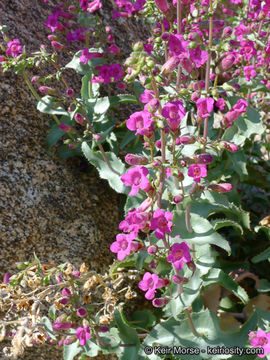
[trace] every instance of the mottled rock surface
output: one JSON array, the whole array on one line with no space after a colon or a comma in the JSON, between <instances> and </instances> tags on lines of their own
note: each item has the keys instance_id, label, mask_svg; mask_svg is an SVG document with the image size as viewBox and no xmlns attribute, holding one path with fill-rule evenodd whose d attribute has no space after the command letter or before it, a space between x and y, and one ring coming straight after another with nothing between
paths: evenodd
<instances>
[{"instance_id":1,"label":"mottled rock surface","mask_svg":"<svg viewBox=\"0 0 270 360\"><path fill-rule=\"evenodd\" d=\"M46 146L46 135L50 121L49 117L42 115L36 110L35 101L21 77L10 72L4 73L0 72L0 93L1 108L0 117L0 233L1 244L0 263L0 276L9 269L11 273L14 262L33 259L33 252L43 261L54 260L56 264L68 261L77 266L83 262L96 270L104 271L114 258L108 249L115 237L119 220L118 197L109 187L106 182L99 179L95 170L91 174L81 173L76 160L65 161L49 155ZM43 25L57 2L49 0L46 4L41 0L1 0L0 5L0 23L7 25L10 39L19 38L22 45L26 45L28 51L37 50L42 43L49 44L45 35L51 33ZM147 38L147 31L133 19L123 20L124 19L111 20L113 0L105 0L101 13L107 25L111 25L118 45L124 47L124 55L128 54L133 41ZM48 346L28 348L21 359L28 360L38 359L55 360L62 359L62 349ZM79 82L75 77L69 79L73 85ZM5 359L0 349L0 360ZM116 358L110 354L109 359ZM97 359L104 359L102 355Z\"/></svg>"}]
</instances>

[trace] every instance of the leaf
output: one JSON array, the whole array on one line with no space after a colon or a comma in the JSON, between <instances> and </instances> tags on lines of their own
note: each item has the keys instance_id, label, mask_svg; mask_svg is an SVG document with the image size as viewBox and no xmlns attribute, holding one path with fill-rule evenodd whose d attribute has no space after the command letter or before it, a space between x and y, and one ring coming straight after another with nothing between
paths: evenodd
<instances>
[{"instance_id":1,"label":"leaf","mask_svg":"<svg viewBox=\"0 0 270 360\"><path fill-rule=\"evenodd\" d=\"M234 170L239 176L241 181L242 181L246 178L248 174L246 165L247 161L247 158L244 152L244 150L238 150L238 151L234 153L230 153L229 156L233 166Z\"/></svg>"},{"instance_id":2,"label":"leaf","mask_svg":"<svg viewBox=\"0 0 270 360\"><path fill-rule=\"evenodd\" d=\"M153 314L151 310L145 309L146 310L139 311L135 311L132 315L132 322L135 326L140 327L145 329L150 328L154 325L156 321L156 317Z\"/></svg>"},{"instance_id":3,"label":"leaf","mask_svg":"<svg viewBox=\"0 0 270 360\"><path fill-rule=\"evenodd\" d=\"M140 341L138 336L136 330L129 326L123 314L124 313L117 310L114 313L114 318L119 331L119 335L121 339L125 346L124 349L122 357L121 355L121 360L137 360L138 351L140 346Z\"/></svg>"},{"instance_id":4,"label":"leaf","mask_svg":"<svg viewBox=\"0 0 270 360\"><path fill-rule=\"evenodd\" d=\"M209 271L209 273L204 276L203 277L203 286L207 286L211 284L217 283L219 284L239 298L243 303L247 303L249 299L247 294L245 290L239 285L228 275L220 269L214 268Z\"/></svg>"},{"instance_id":5,"label":"leaf","mask_svg":"<svg viewBox=\"0 0 270 360\"><path fill-rule=\"evenodd\" d=\"M43 97L42 98L37 104L37 110L41 112L46 114L57 115L62 115L69 116L69 113L60 106L59 107L59 103L54 100L56 99L49 95L47 95Z\"/></svg>"},{"instance_id":6,"label":"leaf","mask_svg":"<svg viewBox=\"0 0 270 360\"><path fill-rule=\"evenodd\" d=\"M183 240L187 240L191 243L199 245L211 244L220 247L230 253L231 250L228 241L226 240L219 234L214 230L210 222L206 219L202 217L197 214L191 213L191 225L194 232L190 234L186 228L185 217L185 211L176 211L174 217L174 223L175 225L173 229L172 236L180 235Z\"/></svg>"},{"instance_id":7,"label":"leaf","mask_svg":"<svg viewBox=\"0 0 270 360\"><path fill-rule=\"evenodd\" d=\"M62 136L66 134L65 132L60 129L58 124L56 124L52 126L46 138L46 142L49 149L50 148L57 143L59 139L61 139Z\"/></svg>"},{"instance_id":8,"label":"leaf","mask_svg":"<svg viewBox=\"0 0 270 360\"><path fill-rule=\"evenodd\" d=\"M79 340L77 340L77 341L69 345L63 345L63 359L66 360L73 360L75 356L81 352L82 348L79 344Z\"/></svg>"},{"instance_id":9,"label":"leaf","mask_svg":"<svg viewBox=\"0 0 270 360\"><path fill-rule=\"evenodd\" d=\"M227 129L223 135L222 140L234 142L237 145L243 145L246 139L251 137L252 134L262 134L265 130L265 126L261 120L261 116L258 111L249 106L248 106L247 110L246 115L235 120L232 126Z\"/></svg>"},{"instance_id":10,"label":"leaf","mask_svg":"<svg viewBox=\"0 0 270 360\"><path fill-rule=\"evenodd\" d=\"M89 65L89 61L87 64L80 62L80 56L82 55L82 51L78 51L73 57L73 59L64 67L74 69L78 74L82 75L91 74L93 71L92 67Z\"/></svg>"},{"instance_id":11,"label":"leaf","mask_svg":"<svg viewBox=\"0 0 270 360\"><path fill-rule=\"evenodd\" d=\"M80 151L81 150L75 149L71 149L67 146L69 145L62 145L57 148L57 152L60 157L64 159L66 159L70 157L76 156L80 156L82 155Z\"/></svg>"},{"instance_id":12,"label":"leaf","mask_svg":"<svg viewBox=\"0 0 270 360\"><path fill-rule=\"evenodd\" d=\"M215 219L217 220L212 220L211 223L213 227L216 231L224 227L228 227L231 226L238 230L243 236L243 229L240 224L232 220L226 219Z\"/></svg>"},{"instance_id":13,"label":"leaf","mask_svg":"<svg viewBox=\"0 0 270 360\"><path fill-rule=\"evenodd\" d=\"M197 297L199 295L202 284L202 281L200 277L200 273L197 269L195 273L192 277L187 284L183 285L183 287L181 295L177 297L177 298L170 301L164 308L166 312L166 315L169 316L172 314L175 319L179 319L178 315L180 314L186 309L190 306ZM177 296L178 288L176 284L173 284L173 296L175 297Z\"/></svg>"},{"instance_id":14,"label":"leaf","mask_svg":"<svg viewBox=\"0 0 270 360\"><path fill-rule=\"evenodd\" d=\"M53 327L51 321L48 317L44 316L43 316L41 320L41 322L45 324L45 329L49 336L54 340L56 340L56 338L53 331Z\"/></svg>"},{"instance_id":15,"label":"leaf","mask_svg":"<svg viewBox=\"0 0 270 360\"><path fill-rule=\"evenodd\" d=\"M111 152L106 152L106 156L112 168L116 171L120 173L120 175L114 173L108 166L102 156L101 152L96 152L92 151L86 142L82 142L82 151L87 160L94 166L96 167L98 171L101 178L108 180L110 185L116 192L121 193L127 194L128 190L121 181L120 176L124 173L126 169L123 163L115 154Z\"/></svg>"},{"instance_id":16,"label":"leaf","mask_svg":"<svg viewBox=\"0 0 270 360\"><path fill-rule=\"evenodd\" d=\"M231 332L225 332L220 329L219 320L216 314L207 309L199 313L192 313L191 318L195 328L199 335L200 336L195 336L192 332L189 326L189 323L186 317L182 316L181 321L171 318L166 321L160 323L153 328L142 344L142 349L146 346L157 346L173 348L174 346L178 348L180 347L189 348L195 351L198 349L198 355L193 354L183 355L174 353L174 358L184 360L193 360L210 359L207 353L207 346L214 347L220 346L231 347L244 347L248 339L248 335L250 331L256 329L258 318L258 314L256 313L243 325L239 331ZM212 355L210 360L225 359L231 357L231 355L225 355ZM152 354L147 356L147 359L152 360L160 359L154 352ZM146 355L141 350L140 355Z\"/></svg>"},{"instance_id":17,"label":"leaf","mask_svg":"<svg viewBox=\"0 0 270 360\"><path fill-rule=\"evenodd\" d=\"M111 106L114 106L119 104L128 103L133 103L138 104L139 102L135 96L127 94L120 94L118 95L109 97L109 101Z\"/></svg>"},{"instance_id":18,"label":"leaf","mask_svg":"<svg viewBox=\"0 0 270 360\"><path fill-rule=\"evenodd\" d=\"M88 339L85 346L83 346L83 353L88 356L93 357L97 356L100 349L98 345L96 345L93 341L89 340Z\"/></svg>"},{"instance_id":19,"label":"leaf","mask_svg":"<svg viewBox=\"0 0 270 360\"><path fill-rule=\"evenodd\" d=\"M102 114L106 113L110 106L110 104L109 97L105 96L107 97L101 97L97 99L95 104L94 107L94 113L97 114Z\"/></svg>"},{"instance_id":20,"label":"leaf","mask_svg":"<svg viewBox=\"0 0 270 360\"><path fill-rule=\"evenodd\" d=\"M259 254L253 257L251 260L253 263L258 263L265 260L269 259L270 261L270 247L268 247L268 248Z\"/></svg>"}]
</instances>

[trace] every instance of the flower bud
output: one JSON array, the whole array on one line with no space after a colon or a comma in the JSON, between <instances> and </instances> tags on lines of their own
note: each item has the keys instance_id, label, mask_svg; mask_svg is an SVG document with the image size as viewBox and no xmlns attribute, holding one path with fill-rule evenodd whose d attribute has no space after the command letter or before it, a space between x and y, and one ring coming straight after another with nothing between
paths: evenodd
<instances>
[{"instance_id":1,"label":"flower bud","mask_svg":"<svg viewBox=\"0 0 270 360\"><path fill-rule=\"evenodd\" d=\"M127 154L125 158L126 163L133 166L140 165L145 165L149 162L148 161L146 157L134 154Z\"/></svg>"},{"instance_id":2,"label":"flower bud","mask_svg":"<svg viewBox=\"0 0 270 360\"><path fill-rule=\"evenodd\" d=\"M201 154L196 156L198 160L198 164L208 164L212 162L213 160L213 159L212 155L208 154Z\"/></svg>"},{"instance_id":3,"label":"flower bud","mask_svg":"<svg viewBox=\"0 0 270 360\"><path fill-rule=\"evenodd\" d=\"M79 308L77 311L77 315L80 317L85 317L87 314L87 310L83 307Z\"/></svg>"},{"instance_id":4,"label":"flower bud","mask_svg":"<svg viewBox=\"0 0 270 360\"><path fill-rule=\"evenodd\" d=\"M40 76L33 76L31 80L31 83L35 83L39 81Z\"/></svg>"},{"instance_id":5,"label":"flower bud","mask_svg":"<svg viewBox=\"0 0 270 360\"><path fill-rule=\"evenodd\" d=\"M220 147L224 148L231 152L235 152L238 151L238 147L237 145L226 141L223 141L219 143Z\"/></svg>"},{"instance_id":6,"label":"flower bud","mask_svg":"<svg viewBox=\"0 0 270 360\"><path fill-rule=\"evenodd\" d=\"M222 36L225 37L229 37L231 36L233 31L231 27L228 26L223 29L223 33Z\"/></svg>"},{"instance_id":7,"label":"flower bud","mask_svg":"<svg viewBox=\"0 0 270 360\"><path fill-rule=\"evenodd\" d=\"M40 88L39 86L39 91L45 94L54 95L56 94L56 90L50 87L45 86L41 86Z\"/></svg>"},{"instance_id":8,"label":"flower bud","mask_svg":"<svg viewBox=\"0 0 270 360\"><path fill-rule=\"evenodd\" d=\"M180 143L185 145L187 144L191 144L195 143L196 139L193 135L186 135L179 138L180 142Z\"/></svg>"},{"instance_id":9,"label":"flower bud","mask_svg":"<svg viewBox=\"0 0 270 360\"><path fill-rule=\"evenodd\" d=\"M148 254L153 255L155 255L158 250L158 247L156 245L152 245L150 246L149 246L147 250Z\"/></svg>"},{"instance_id":10,"label":"flower bud","mask_svg":"<svg viewBox=\"0 0 270 360\"><path fill-rule=\"evenodd\" d=\"M7 285L8 284L9 284L11 276L13 276L8 272L6 272L3 279L3 283Z\"/></svg>"},{"instance_id":11,"label":"flower bud","mask_svg":"<svg viewBox=\"0 0 270 360\"><path fill-rule=\"evenodd\" d=\"M144 200L138 208L139 213L140 212L144 212L152 205L153 201L151 198L148 198Z\"/></svg>"},{"instance_id":12,"label":"flower bud","mask_svg":"<svg viewBox=\"0 0 270 360\"><path fill-rule=\"evenodd\" d=\"M229 192L229 191L233 190L233 185L232 185L228 183L224 183L222 184L213 184L209 185L208 189L212 191L221 193L225 192Z\"/></svg>"},{"instance_id":13,"label":"flower bud","mask_svg":"<svg viewBox=\"0 0 270 360\"><path fill-rule=\"evenodd\" d=\"M74 94L74 90L70 88L71 89L66 90L66 96L72 97Z\"/></svg>"},{"instance_id":14,"label":"flower bud","mask_svg":"<svg viewBox=\"0 0 270 360\"><path fill-rule=\"evenodd\" d=\"M60 123L59 126L59 128L63 131L68 133L72 132L73 128L70 126L64 123Z\"/></svg>"},{"instance_id":15,"label":"flower bud","mask_svg":"<svg viewBox=\"0 0 270 360\"><path fill-rule=\"evenodd\" d=\"M66 297L70 296L71 294L70 290L68 288L64 288L62 291L62 295Z\"/></svg>"},{"instance_id":16,"label":"flower bud","mask_svg":"<svg viewBox=\"0 0 270 360\"><path fill-rule=\"evenodd\" d=\"M162 67L161 71L161 75L162 74L166 75L171 73L176 69L180 62L180 60L178 56L171 56Z\"/></svg>"},{"instance_id":17,"label":"flower bud","mask_svg":"<svg viewBox=\"0 0 270 360\"><path fill-rule=\"evenodd\" d=\"M157 298L152 300L152 302L153 306L157 307L161 307L167 304L170 300L170 299L165 297L163 298Z\"/></svg>"},{"instance_id":18,"label":"flower bud","mask_svg":"<svg viewBox=\"0 0 270 360\"><path fill-rule=\"evenodd\" d=\"M154 0L157 7L165 14L167 13L167 12L170 8L169 4L168 4L167 0Z\"/></svg>"},{"instance_id":19,"label":"flower bud","mask_svg":"<svg viewBox=\"0 0 270 360\"><path fill-rule=\"evenodd\" d=\"M83 117L80 113L76 113L74 117L75 120L78 124L83 125L84 125L84 121Z\"/></svg>"},{"instance_id":20,"label":"flower bud","mask_svg":"<svg viewBox=\"0 0 270 360\"><path fill-rule=\"evenodd\" d=\"M175 195L173 199L174 203L178 204L179 203L183 201L184 197L182 194L180 194L176 196Z\"/></svg>"},{"instance_id":21,"label":"flower bud","mask_svg":"<svg viewBox=\"0 0 270 360\"><path fill-rule=\"evenodd\" d=\"M232 54L230 54L226 56L221 62L220 67L221 71L226 71L233 66L235 60L235 56Z\"/></svg>"},{"instance_id":22,"label":"flower bud","mask_svg":"<svg viewBox=\"0 0 270 360\"><path fill-rule=\"evenodd\" d=\"M194 67L193 64L189 58L183 54L181 54L180 56L179 54L180 65L187 71L185 72L192 73Z\"/></svg>"},{"instance_id":23,"label":"flower bud","mask_svg":"<svg viewBox=\"0 0 270 360\"><path fill-rule=\"evenodd\" d=\"M188 279L184 277L177 275L173 275L172 278L173 282L177 284L181 284L189 282L188 281Z\"/></svg>"}]
</instances>

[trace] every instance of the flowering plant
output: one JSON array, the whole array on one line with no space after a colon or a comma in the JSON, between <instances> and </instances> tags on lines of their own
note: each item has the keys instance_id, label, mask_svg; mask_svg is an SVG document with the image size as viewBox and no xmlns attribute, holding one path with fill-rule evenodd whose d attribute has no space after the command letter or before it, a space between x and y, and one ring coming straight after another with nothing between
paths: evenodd
<instances>
[{"instance_id":1,"label":"flowering plant","mask_svg":"<svg viewBox=\"0 0 270 360\"><path fill-rule=\"evenodd\" d=\"M18 73L22 73L36 99L39 111L52 115L58 126L53 126L48 137L49 147L64 137L64 146L74 155L85 156L115 191L128 195L124 209L125 218L119 225L119 233L109 249L118 257L111 267L109 276L116 282L120 270L130 267L139 276L137 293L150 302L151 311L143 309L136 326L136 318L126 319L116 300L108 324L110 328L109 340L122 339L114 347L97 333L98 317L90 317L91 310L71 298L76 293L65 287L60 303L73 313L69 319L59 316L47 330L51 338L59 330L68 330L69 334L64 341L64 358L69 360L78 354L92 356L98 346L105 354L114 352L122 359L144 359L146 349L157 344L163 347L197 348L204 350L221 345L233 349L237 346L253 359L269 353L269 333L266 322L270 320L265 307L260 302L262 298L268 303L270 297L260 293L269 291L269 282L262 278L265 287L261 287L259 278L265 276L263 271L256 272L255 265L269 258L269 248L262 244L256 257L249 242L256 238L256 232L270 236L268 226L258 226L241 205L250 185L253 172L267 176L258 166L264 145L256 143L255 134L264 139L269 129L268 117L270 84L269 73L269 1L230 0L228 4L218 0L134 1L116 0L113 18L135 16L139 11L145 21L152 24L152 32L147 41L134 44L130 55L123 65L112 60L122 52L115 43L110 28L104 27L98 13L102 6L102 1L66 2L49 17L46 25L54 34L57 30L67 37L67 43L82 42L81 49L63 69L59 66L55 52L51 54L43 47L38 53L27 56L18 39L10 40L4 32L7 48L0 60L5 70L13 66ZM48 61L57 69L56 75L65 85L65 95L60 94L58 89L44 85L38 90L46 96L40 98L33 85L41 79L28 79L25 70L36 61ZM62 73L70 68L83 75L81 94L76 94ZM79 30L68 31L60 18L68 19L75 12L74 8L82 14ZM116 119L117 107L126 102L136 104L138 108L123 121ZM51 45L57 51L64 51L66 45L50 34ZM270 186L256 179L255 185L263 187L265 199ZM238 353L232 352L216 354L217 359L233 357ZM111 97L112 83L125 93ZM251 278L256 281L256 289L251 292L248 283ZM146 354L150 360L163 358L154 352ZM109 95L100 97L99 87L106 89ZM220 11L230 16L229 20L220 20ZM90 26L96 27L93 38L89 38ZM210 358L200 350L197 359ZM94 49L91 45L98 37L100 43Z\"/></svg>"}]
</instances>

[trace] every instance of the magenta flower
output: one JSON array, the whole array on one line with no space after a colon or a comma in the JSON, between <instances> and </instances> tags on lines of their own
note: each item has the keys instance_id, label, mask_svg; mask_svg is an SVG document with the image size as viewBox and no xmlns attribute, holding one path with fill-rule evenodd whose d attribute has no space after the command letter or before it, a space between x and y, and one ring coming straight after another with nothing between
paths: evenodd
<instances>
[{"instance_id":1,"label":"magenta flower","mask_svg":"<svg viewBox=\"0 0 270 360\"><path fill-rule=\"evenodd\" d=\"M82 50L82 55L80 57L80 62L85 63L83 64L87 64L87 63L89 59L98 58L102 57L102 53L94 52L88 52L90 51L86 48Z\"/></svg>"},{"instance_id":2,"label":"magenta flower","mask_svg":"<svg viewBox=\"0 0 270 360\"><path fill-rule=\"evenodd\" d=\"M71 328L73 324L70 322L62 322L62 318L60 317L59 316L53 324L53 328L57 330L66 330Z\"/></svg>"},{"instance_id":3,"label":"magenta flower","mask_svg":"<svg viewBox=\"0 0 270 360\"><path fill-rule=\"evenodd\" d=\"M253 65L249 65L251 66L245 66L244 69L245 79L248 81L250 81L250 79L256 76L256 71Z\"/></svg>"},{"instance_id":4,"label":"magenta flower","mask_svg":"<svg viewBox=\"0 0 270 360\"><path fill-rule=\"evenodd\" d=\"M249 337L251 346L263 348L264 352L264 354L258 354L256 355L262 358L265 357L267 353L270 353L270 332L266 333L266 332L262 330L258 330L257 332L250 332Z\"/></svg>"},{"instance_id":5,"label":"magenta flower","mask_svg":"<svg viewBox=\"0 0 270 360\"><path fill-rule=\"evenodd\" d=\"M188 176L193 177L193 178L195 182L200 183L201 177L203 177L203 178L207 176L207 169L206 165L202 164L191 164L189 167L188 172Z\"/></svg>"},{"instance_id":6,"label":"magenta flower","mask_svg":"<svg viewBox=\"0 0 270 360\"><path fill-rule=\"evenodd\" d=\"M168 45L169 45L170 54L173 56L177 56L181 54L182 53L186 53L187 51L187 42L185 41L184 40L183 36L179 34L173 35L175 34L171 34Z\"/></svg>"},{"instance_id":7,"label":"magenta flower","mask_svg":"<svg viewBox=\"0 0 270 360\"><path fill-rule=\"evenodd\" d=\"M144 93L141 94L139 100L143 103L147 103L155 97L154 91L146 89L145 88Z\"/></svg>"},{"instance_id":8,"label":"magenta flower","mask_svg":"<svg viewBox=\"0 0 270 360\"><path fill-rule=\"evenodd\" d=\"M88 2L87 12L92 13L100 9L101 9L102 5L101 1L99 0L95 0L93 1L89 3Z\"/></svg>"},{"instance_id":9,"label":"magenta flower","mask_svg":"<svg viewBox=\"0 0 270 360\"><path fill-rule=\"evenodd\" d=\"M139 210L134 209L130 211L129 211L125 217L125 220L121 221L119 225L119 229L125 232L135 232L137 235L140 229L141 230L145 228L148 220L148 213L137 211Z\"/></svg>"},{"instance_id":10,"label":"magenta flower","mask_svg":"<svg viewBox=\"0 0 270 360\"><path fill-rule=\"evenodd\" d=\"M220 97L220 99L219 97L215 103L215 105L218 109L219 107L219 110L223 111L226 105L226 103L224 99Z\"/></svg>"},{"instance_id":11,"label":"magenta flower","mask_svg":"<svg viewBox=\"0 0 270 360\"><path fill-rule=\"evenodd\" d=\"M150 223L150 230L155 230L155 236L159 239L163 239L165 235L165 233L171 233L172 229L171 229L173 224L171 220L173 219L173 214L170 212L164 212L163 210L159 209L154 212L152 219Z\"/></svg>"},{"instance_id":12,"label":"magenta flower","mask_svg":"<svg viewBox=\"0 0 270 360\"><path fill-rule=\"evenodd\" d=\"M132 250L137 250L138 248L137 244L131 240L135 239L137 235L135 233L131 233L129 234L118 234L116 237L116 241L111 244L110 249L112 252L117 253L117 258L120 262L121 261L126 258L125 257L129 255Z\"/></svg>"},{"instance_id":13,"label":"magenta flower","mask_svg":"<svg viewBox=\"0 0 270 360\"><path fill-rule=\"evenodd\" d=\"M86 340L90 340L91 338L90 329L88 325L85 325L87 326L77 328L76 331L76 338L80 340L80 345L85 346L86 344Z\"/></svg>"},{"instance_id":14,"label":"magenta flower","mask_svg":"<svg viewBox=\"0 0 270 360\"><path fill-rule=\"evenodd\" d=\"M80 317L85 317L87 315L87 311L84 307L80 307L82 308L77 309L77 315Z\"/></svg>"},{"instance_id":15,"label":"magenta flower","mask_svg":"<svg viewBox=\"0 0 270 360\"><path fill-rule=\"evenodd\" d=\"M163 287L165 285L164 280L159 278L157 274L152 274L148 272L146 272L143 277L143 278L139 283L139 285L138 285L141 290L146 291L145 298L149 300L153 299L155 297L156 289L159 288Z\"/></svg>"},{"instance_id":16,"label":"magenta flower","mask_svg":"<svg viewBox=\"0 0 270 360\"><path fill-rule=\"evenodd\" d=\"M150 183L147 177L149 173L148 169L142 166L138 167L130 168L127 173L123 174L121 177L121 179L125 186L132 186L132 188L129 194L129 196L135 195L138 193L139 189L146 190L150 187Z\"/></svg>"},{"instance_id":17,"label":"magenta flower","mask_svg":"<svg viewBox=\"0 0 270 360\"><path fill-rule=\"evenodd\" d=\"M144 135L150 137L152 134L154 129L153 126L153 122L151 118L151 114L148 111L144 110L142 111L136 112L132 114L126 123L127 128L132 131L136 131L135 135L139 135L137 134Z\"/></svg>"},{"instance_id":18,"label":"magenta flower","mask_svg":"<svg viewBox=\"0 0 270 360\"><path fill-rule=\"evenodd\" d=\"M203 119L204 118L209 117L211 112L212 112L214 105L214 100L215 99L206 97L207 98L201 98L196 101L196 104L198 112L197 113L199 117Z\"/></svg>"},{"instance_id":19,"label":"magenta flower","mask_svg":"<svg viewBox=\"0 0 270 360\"><path fill-rule=\"evenodd\" d=\"M189 49L189 51L190 57L195 64L197 68L199 68L205 64L207 60L208 56L208 52L200 49L200 46L199 46L195 49Z\"/></svg>"},{"instance_id":20,"label":"magenta flower","mask_svg":"<svg viewBox=\"0 0 270 360\"><path fill-rule=\"evenodd\" d=\"M8 49L6 50L6 54L14 57L14 58L18 57L18 56L21 52L22 54L23 48L20 44L20 40L19 39L15 39L13 40L8 42Z\"/></svg>"},{"instance_id":21,"label":"magenta flower","mask_svg":"<svg viewBox=\"0 0 270 360\"><path fill-rule=\"evenodd\" d=\"M181 65L188 73L192 73L192 72L194 68L194 66L192 62L185 54L182 54L179 56L179 60Z\"/></svg>"},{"instance_id":22,"label":"magenta flower","mask_svg":"<svg viewBox=\"0 0 270 360\"><path fill-rule=\"evenodd\" d=\"M181 100L177 100L177 101L167 103L162 110L162 116L164 116L167 120L167 122L172 131L176 131L179 127L181 119L183 119L186 113Z\"/></svg>"},{"instance_id":23,"label":"magenta flower","mask_svg":"<svg viewBox=\"0 0 270 360\"><path fill-rule=\"evenodd\" d=\"M184 264L185 263L189 263L191 260L189 249L190 245L185 242L181 242L183 243L177 243L173 244L171 248L171 252L167 257L167 262L172 263L177 271L179 271L183 268Z\"/></svg>"}]
</instances>

